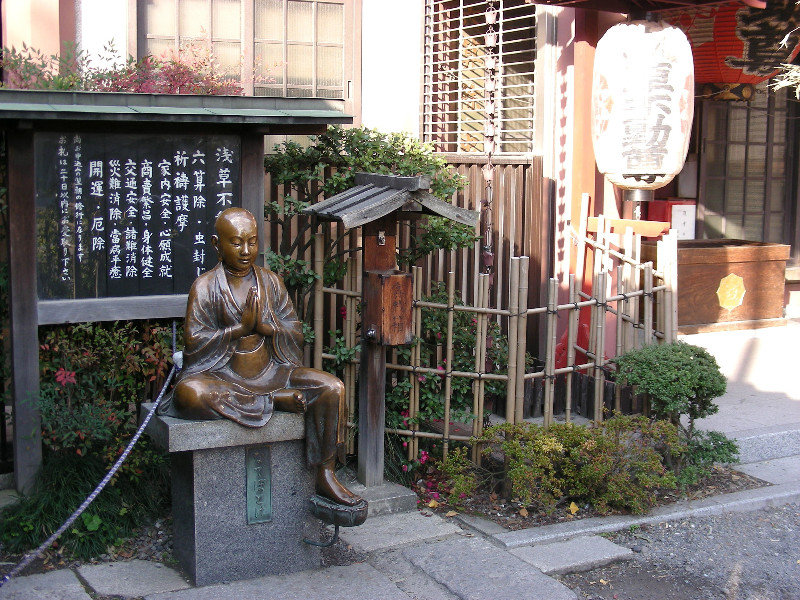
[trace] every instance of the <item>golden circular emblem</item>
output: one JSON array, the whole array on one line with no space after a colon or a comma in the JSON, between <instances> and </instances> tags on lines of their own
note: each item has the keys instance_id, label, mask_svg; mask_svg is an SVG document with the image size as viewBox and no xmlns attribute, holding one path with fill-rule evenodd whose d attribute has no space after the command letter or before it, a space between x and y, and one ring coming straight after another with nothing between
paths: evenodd
<instances>
[{"instance_id":1,"label":"golden circular emblem","mask_svg":"<svg viewBox=\"0 0 800 600\"><path fill-rule=\"evenodd\" d=\"M735 274L731 273L720 280L719 286L716 292L719 300L720 307L728 310L732 310L741 305L746 291L745 288L743 278Z\"/></svg>"}]
</instances>

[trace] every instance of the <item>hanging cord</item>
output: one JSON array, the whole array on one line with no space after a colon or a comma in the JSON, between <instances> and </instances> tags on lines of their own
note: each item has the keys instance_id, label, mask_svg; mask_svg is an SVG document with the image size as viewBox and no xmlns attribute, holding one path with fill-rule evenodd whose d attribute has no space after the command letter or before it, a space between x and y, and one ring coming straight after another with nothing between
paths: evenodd
<instances>
[{"instance_id":1,"label":"hanging cord","mask_svg":"<svg viewBox=\"0 0 800 600\"><path fill-rule=\"evenodd\" d=\"M7 574L0 579L0 589L9 580L16 576L34 560L40 556L49 547L72 525L110 481L125 461L153 416L178 367L173 366L157 398L148 414L123 452L103 479L72 515L68 518L60 528L55 532L33 552L28 554Z\"/></svg>"}]
</instances>

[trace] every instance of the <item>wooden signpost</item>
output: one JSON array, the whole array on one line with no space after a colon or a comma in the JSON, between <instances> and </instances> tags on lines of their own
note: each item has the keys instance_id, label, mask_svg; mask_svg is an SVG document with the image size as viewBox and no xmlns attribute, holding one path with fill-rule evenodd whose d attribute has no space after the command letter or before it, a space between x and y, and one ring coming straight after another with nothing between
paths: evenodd
<instances>
[{"instance_id":1,"label":"wooden signpost","mask_svg":"<svg viewBox=\"0 0 800 600\"><path fill-rule=\"evenodd\" d=\"M326 100L0 90L0 124L6 132L8 160L9 265L15 485L18 491L28 490L41 462L41 425L37 405L39 393L38 325L125 319L175 318L184 316L187 292L196 275L217 263L209 241L216 215L227 206L242 206L257 215L264 213L264 133L321 133L329 123L350 123L353 119L340 112L341 103ZM259 236L263 236L263 221L258 219Z\"/></svg>"}]
</instances>

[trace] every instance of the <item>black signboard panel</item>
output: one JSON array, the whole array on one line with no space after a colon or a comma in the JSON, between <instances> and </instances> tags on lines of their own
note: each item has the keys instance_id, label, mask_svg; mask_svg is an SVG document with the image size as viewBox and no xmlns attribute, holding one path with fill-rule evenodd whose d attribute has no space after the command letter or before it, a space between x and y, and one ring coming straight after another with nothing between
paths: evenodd
<instances>
[{"instance_id":1,"label":"black signboard panel","mask_svg":"<svg viewBox=\"0 0 800 600\"><path fill-rule=\"evenodd\" d=\"M187 293L196 276L216 265L216 254L210 244L215 217L227 206L240 206L241 148L239 136L213 135L174 135L73 133L37 133L34 139L36 195L38 294L40 300L117 297Z\"/></svg>"}]
</instances>

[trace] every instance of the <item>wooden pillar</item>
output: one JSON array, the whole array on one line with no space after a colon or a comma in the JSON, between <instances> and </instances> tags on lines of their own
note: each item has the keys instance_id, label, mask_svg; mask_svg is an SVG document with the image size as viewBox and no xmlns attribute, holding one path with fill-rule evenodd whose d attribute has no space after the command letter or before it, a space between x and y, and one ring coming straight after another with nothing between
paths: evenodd
<instances>
[{"instance_id":1,"label":"wooden pillar","mask_svg":"<svg viewBox=\"0 0 800 600\"><path fill-rule=\"evenodd\" d=\"M359 395L359 423L358 480L367 487L382 485L383 481L384 461L386 346L378 342L370 331L374 331L374 324L363 318L361 337L361 365ZM364 225L362 233L363 253L362 296L366 303L377 301L375 295L370 292L367 273L388 272L395 270L396 234L396 218L391 215ZM369 312L365 308L361 314Z\"/></svg>"},{"instance_id":2,"label":"wooden pillar","mask_svg":"<svg viewBox=\"0 0 800 600\"><path fill-rule=\"evenodd\" d=\"M257 259L257 265L265 266L264 256L263 252L266 248L264 225L264 208L265 198L264 175L264 137L262 133L244 132L241 138L241 194L242 206L254 215L257 225L257 232L262 252Z\"/></svg>"},{"instance_id":3,"label":"wooden pillar","mask_svg":"<svg viewBox=\"0 0 800 600\"><path fill-rule=\"evenodd\" d=\"M16 129L7 131L8 169L8 206L9 228L8 237L12 399L14 428L13 435L15 486L20 493L29 492L42 460L41 435L41 420L38 408L39 384L38 325L36 279L36 238L33 129Z\"/></svg>"}]
</instances>

